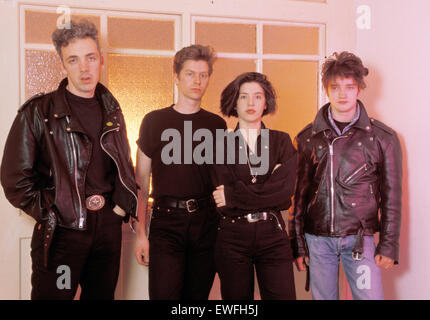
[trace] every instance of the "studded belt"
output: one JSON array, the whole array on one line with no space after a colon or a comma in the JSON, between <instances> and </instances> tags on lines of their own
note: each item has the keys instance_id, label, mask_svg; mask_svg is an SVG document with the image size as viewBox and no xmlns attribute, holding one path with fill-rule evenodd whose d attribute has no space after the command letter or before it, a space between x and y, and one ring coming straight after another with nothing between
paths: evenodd
<instances>
[{"instance_id":1,"label":"studded belt","mask_svg":"<svg viewBox=\"0 0 430 320\"><path fill-rule=\"evenodd\" d=\"M283 229L279 221L278 216L278 211L268 210L270 211L266 211L251 213L247 214L243 216L233 217L227 217L230 218L232 223L234 223L237 221L246 221L249 223L255 223L255 222L268 220L271 216L275 218L277 222L277 226L279 229ZM228 218L225 216L223 216L223 220L224 219Z\"/></svg>"},{"instance_id":2,"label":"studded belt","mask_svg":"<svg viewBox=\"0 0 430 320\"><path fill-rule=\"evenodd\" d=\"M163 197L159 199L155 199L154 203L154 207L161 207L171 209L185 209L188 213L192 213L196 211L213 205L213 202L211 197L200 198L198 199L179 200L179 199Z\"/></svg>"}]
</instances>

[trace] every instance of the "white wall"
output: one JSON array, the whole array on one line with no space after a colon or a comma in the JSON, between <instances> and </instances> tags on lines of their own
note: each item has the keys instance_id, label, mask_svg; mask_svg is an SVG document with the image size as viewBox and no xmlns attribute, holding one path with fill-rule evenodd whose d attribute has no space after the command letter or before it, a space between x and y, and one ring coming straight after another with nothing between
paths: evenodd
<instances>
[{"instance_id":1,"label":"white wall","mask_svg":"<svg viewBox=\"0 0 430 320\"><path fill-rule=\"evenodd\" d=\"M404 173L403 216L401 234L400 264L390 271L384 271L384 283L386 299L430 299L430 269L428 264L430 260L430 229L429 206L430 196L429 188L430 174L429 164L430 152L429 144L430 130L430 58L430 0L353 0L356 6L364 4L371 6L372 22L370 30L357 30L356 51L371 70L367 80L368 86L362 98L366 104L370 114L383 121L398 132L403 149Z\"/></svg>"}]
</instances>

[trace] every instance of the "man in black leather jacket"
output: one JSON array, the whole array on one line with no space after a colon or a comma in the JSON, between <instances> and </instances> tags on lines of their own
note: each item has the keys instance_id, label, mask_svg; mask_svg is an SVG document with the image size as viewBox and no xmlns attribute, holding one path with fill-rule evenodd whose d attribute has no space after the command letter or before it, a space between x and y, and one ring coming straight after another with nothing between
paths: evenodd
<instances>
[{"instance_id":1,"label":"man in black leather jacket","mask_svg":"<svg viewBox=\"0 0 430 320\"><path fill-rule=\"evenodd\" d=\"M99 83L100 73L103 63L95 25L87 21L77 23L72 21L69 29L58 29L51 35L67 76L56 91L31 98L20 108L7 138L1 168L1 182L6 196L13 206L21 209L36 220L31 246L32 268L32 299L73 299L79 283L82 289L81 299L113 299L119 272L121 249L121 223L136 215L137 199L133 165L131 160L124 119L119 104L108 90Z\"/></svg>"},{"instance_id":2,"label":"man in black leather jacket","mask_svg":"<svg viewBox=\"0 0 430 320\"><path fill-rule=\"evenodd\" d=\"M380 268L387 269L398 263L401 208L402 161L400 144L396 134L393 130L377 120L368 117L363 104L358 99L359 92L365 88L364 78L368 73L368 69L364 67L360 58L348 52L342 52L327 59L323 66L322 81L330 102L320 109L314 121L297 134L296 141L299 155L295 198L294 221L296 236L295 252L298 269L302 271L309 265L310 279L313 299L338 299L338 266L341 259L354 299L383 299ZM376 231L380 232L378 245L375 247L373 236Z\"/></svg>"}]
</instances>

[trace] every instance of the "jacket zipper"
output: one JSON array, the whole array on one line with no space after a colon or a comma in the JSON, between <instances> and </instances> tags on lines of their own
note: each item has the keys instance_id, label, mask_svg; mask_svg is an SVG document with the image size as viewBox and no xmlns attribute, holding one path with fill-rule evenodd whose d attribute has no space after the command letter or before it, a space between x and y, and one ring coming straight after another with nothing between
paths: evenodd
<instances>
[{"instance_id":1,"label":"jacket zipper","mask_svg":"<svg viewBox=\"0 0 430 320\"><path fill-rule=\"evenodd\" d=\"M341 138L347 138L344 136L339 136L341 137L337 137L330 143L329 143L330 163L330 183L331 207L331 224L330 229L331 233L334 233L334 219L335 215L334 208L334 166L333 162L334 154L334 150L333 145L335 141Z\"/></svg>"},{"instance_id":2,"label":"jacket zipper","mask_svg":"<svg viewBox=\"0 0 430 320\"><path fill-rule=\"evenodd\" d=\"M136 210L135 214L137 217L138 204L138 200L136 194L131 190L127 186L124 182L121 176L121 173L118 164L116 160L105 148L102 143L102 140L104 136L108 133L117 130L115 131L119 131L119 128L114 128L103 133L100 138L100 145L103 150L109 155L114 162L116 166L118 171L118 175L121 182L124 187L133 195L136 200Z\"/></svg>"},{"instance_id":3,"label":"jacket zipper","mask_svg":"<svg viewBox=\"0 0 430 320\"><path fill-rule=\"evenodd\" d=\"M73 136L73 134L71 131L70 135L72 142L73 155L75 164L74 172L75 184L76 189L79 201L79 229L83 229L84 219L85 221L84 216L82 210L82 203L78 187L77 170L77 157L75 145L75 140ZM70 122L68 115L67 117L66 115L66 119L69 124Z\"/></svg>"},{"instance_id":4,"label":"jacket zipper","mask_svg":"<svg viewBox=\"0 0 430 320\"><path fill-rule=\"evenodd\" d=\"M367 170L367 164L365 164L363 165L352 173L344 182L347 183L355 177L364 169L366 172Z\"/></svg>"}]
</instances>

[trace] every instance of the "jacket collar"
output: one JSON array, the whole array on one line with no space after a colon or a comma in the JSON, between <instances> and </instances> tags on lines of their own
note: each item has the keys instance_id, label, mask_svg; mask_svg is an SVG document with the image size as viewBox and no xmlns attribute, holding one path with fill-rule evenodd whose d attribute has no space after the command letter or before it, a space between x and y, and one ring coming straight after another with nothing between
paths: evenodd
<instances>
[{"instance_id":1,"label":"jacket collar","mask_svg":"<svg viewBox=\"0 0 430 320\"><path fill-rule=\"evenodd\" d=\"M66 88L68 83L68 79L64 78L60 83L58 88L54 94L54 103L53 108L55 117L58 118L71 115L71 110L66 98ZM109 91L109 90L100 83L98 83L96 87L95 94L97 98L103 109L103 114L108 115L115 111L119 110L119 104L117 101Z\"/></svg>"},{"instance_id":2,"label":"jacket collar","mask_svg":"<svg viewBox=\"0 0 430 320\"><path fill-rule=\"evenodd\" d=\"M266 127L263 121L261 123L261 128L259 129L266 129ZM234 130L236 132L238 129L239 131L239 122L238 122Z\"/></svg>"},{"instance_id":3,"label":"jacket collar","mask_svg":"<svg viewBox=\"0 0 430 320\"><path fill-rule=\"evenodd\" d=\"M323 131L329 130L333 131L334 130L328 121L327 113L330 103L327 103L319 110L313 123L312 131L312 135L315 135ZM359 99L358 101L358 105L360 108L360 116L356 122L352 126L352 128L357 128L366 131L371 131L371 125L370 120L363 104Z\"/></svg>"}]
</instances>

